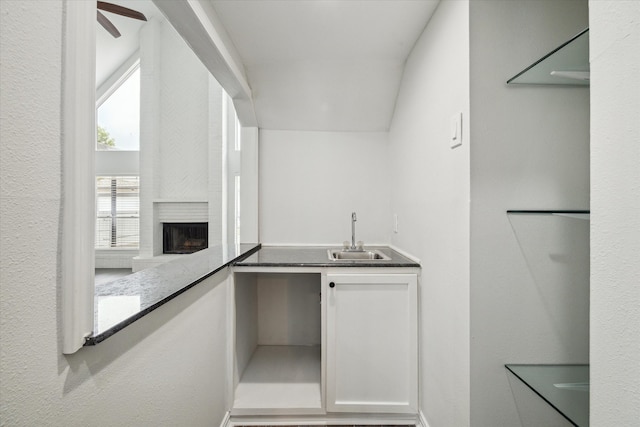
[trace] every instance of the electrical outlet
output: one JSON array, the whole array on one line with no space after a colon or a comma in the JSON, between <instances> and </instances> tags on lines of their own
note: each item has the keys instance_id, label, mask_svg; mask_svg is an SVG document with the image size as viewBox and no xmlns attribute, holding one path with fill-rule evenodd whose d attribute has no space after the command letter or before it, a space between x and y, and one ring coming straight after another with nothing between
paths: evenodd
<instances>
[{"instance_id":1,"label":"electrical outlet","mask_svg":"<svg viewBox=\"0 0 640 427\"><path fill-rule=\"evenodd\" d=\"M398 216L399 215L395 214L393 216L393 231L394 233L398 233Z\"/></svg>"}]
</instances>

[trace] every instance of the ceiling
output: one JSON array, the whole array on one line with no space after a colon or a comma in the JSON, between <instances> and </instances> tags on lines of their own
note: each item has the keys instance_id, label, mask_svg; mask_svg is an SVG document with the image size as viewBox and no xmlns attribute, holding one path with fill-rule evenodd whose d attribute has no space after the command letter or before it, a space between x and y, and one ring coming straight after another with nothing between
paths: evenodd
<instances>
[{"instance_id":1,"label":"ceiling","mask_svg":"<svg viewBox=\"0 0 640 427\"><path fill-rule=\"evenodd\" d=\"M259 127L266 129L340 131L388 131L406 59L440 0L209 0L233 42L243 63L252 92Z\"/></svg>"},{"instance_id":2,"label":"ceiling","mask_svg":"<svg viewBox=\"0 0 640 427\"><path fill-rule=\"evenodd\" d=\"M96 22L96 87L100 87L125 61L139 49L139 30L144 25L144 21L124 17L113 13L101 11L116 27L121 32L121 37L115 38L108 33L101 25ZM109 0L109 2L139 11L149 20L157 16L162 17L161 13L153 4L150 0Z\"/></svg>"},{"instance_id":3,"label":"ceiling","mask_svg":"<svg viewBox=\"0 0 640 427\"><path fill-rule=\"evenodd\" d=\"M251 89L258 126L265 129L336 131L385 131L389 128L406 59L440 0L200 0L210 2L238 52ZM116 40L97 23L97 41L96 82L98 87L139 48L138 30L145 23L103 11L123 35ZM110 0L110 2L140 11L150 19L161 14L150 0Z\"/></svg>"}]
</instances>

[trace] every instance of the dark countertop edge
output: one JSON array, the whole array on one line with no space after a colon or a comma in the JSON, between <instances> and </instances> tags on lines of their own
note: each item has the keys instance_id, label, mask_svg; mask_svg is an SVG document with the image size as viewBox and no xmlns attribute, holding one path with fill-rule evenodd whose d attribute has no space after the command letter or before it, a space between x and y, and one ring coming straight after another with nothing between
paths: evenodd
<instances>
[{"instance_id":1,"label":"dark countertop edge","mask_svg":"<svg viewBox=\"0 0 640 427\"><path fill-rule=\"evenodd\" d=\"M379 262L371 263L359 261L353 261L338 261L334 263L291 263L281 262L267 263L261 262L237 264L236 267L300 267L304 268L317 267L334 267L345 268L364 267L369 268L373 267L378 268L390 267L397 268L419 268L420 264L414 262L408 263L385 263Z\"/></svg>"},{"instance_id":2,"label":"dark countertop edge","mask_svg":"<svg viewBox=\"0 0 640 427\"><path fill-rule=\"evenodd\" d=\"M258 251L261 247L261 244L257 244L255 247L240 255L228 261L217 268L191 283L185 286L150 306L99 334L86 337L84 346L93 346L105 340L126 327L183 293L192 288L199 283L210 277L223 269L228 267L233 264L244 259Z\"/></svg>"},{"instance_id":3,"label":"dark countertop edge","mask_svg":"<svg viewBox=\"0 0 640 427\"><path fill-rule=\"evenodd\" d=\"M507 214L589 214L591 210L566 210L561 209L557 210L506 210Z\"/></svg>"},{"instance_id":4,"label":"dark countertop edge","mask_svg":"<svg viewBox=\"0 0 640 427\"><path fill-rule=\"evenodd\" d=\"M526 366L531 367L550 367L573 366L590 366L590 363L509 363L504 365L509 371L513 372L510 367L522 367Z\"/></svg>"}]
</instances>

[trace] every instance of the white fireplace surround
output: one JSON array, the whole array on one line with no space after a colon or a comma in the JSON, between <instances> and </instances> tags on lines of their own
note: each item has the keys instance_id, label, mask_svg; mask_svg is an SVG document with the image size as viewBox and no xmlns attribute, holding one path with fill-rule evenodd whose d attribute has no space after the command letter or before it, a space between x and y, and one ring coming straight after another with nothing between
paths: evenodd
<instances>
[{"instance_id":1,"label":"white fireplace surround","mask_svg":"<svg viewBox=\"0 0 640 427\"><path fill-rule=\"evenodd\" d=\"M208 222L209 218L208 206L208 202L196 201L155 201L154 204L156 212L156 217L159 222L164 223L199 222Z\"/></svg>"}]
</instances>

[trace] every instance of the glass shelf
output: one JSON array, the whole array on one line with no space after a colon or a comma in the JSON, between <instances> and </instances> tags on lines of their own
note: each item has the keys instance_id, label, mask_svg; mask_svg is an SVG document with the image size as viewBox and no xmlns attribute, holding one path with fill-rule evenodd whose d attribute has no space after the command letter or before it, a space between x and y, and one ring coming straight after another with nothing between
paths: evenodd
<instances>
[{"instance_id":1,"label":"glass shelf","mask_svg":"<svg viewBox=\"0 0 640 427\"><path fill-rule=\"evenodd\" d=\"M507 210L507 214L512 215L551 215L588 220L590 219L590 210Z\"/></svg>"},{"instance_id":2,"label":"glass shelf","mask_svg":"<svg viewBox=\"0 0 640 427\"><path fill-rule=\"evenodd\" d=\"M507 81L507 84L528 84L551 85L568 85L589 86L589 29L587 28L540 59Z\"/></svg>"},{"instance_id":3,"label":"glass shelf","mask_svg":"<svg viewBox=\"0 0 640 427\"><path fill-rule=\"evenodd\" d=\"M589 365L584 364L574 365L545 365L523 364L506 364L506 368L575 426L580 427L589 427Z\"/></svg>"}]
</instances>

